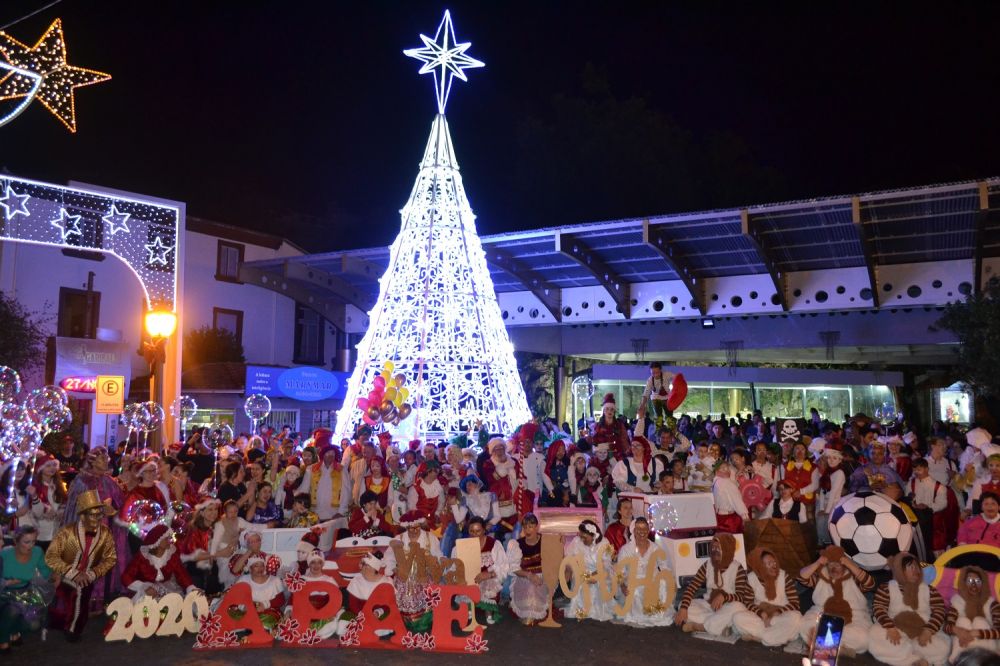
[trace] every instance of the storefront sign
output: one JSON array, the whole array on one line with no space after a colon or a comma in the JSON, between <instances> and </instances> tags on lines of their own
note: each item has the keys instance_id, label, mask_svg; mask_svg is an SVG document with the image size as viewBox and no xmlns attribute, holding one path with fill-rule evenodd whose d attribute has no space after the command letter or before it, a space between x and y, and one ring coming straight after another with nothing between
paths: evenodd
<instances>
[{"instance_id":1,"label":"storefront sign","mask_svg":"<svg viewBox=\"0 0 1000 666\"><path fill-rule=\"evenodd\" d=\"M97 386L97 378L101 375L124 376L126 380L122 393L128 393L127 378L131 376L131 358L135 351L126 344L91 339L55 337L55 345L53 383L59 384L73 397L84 399L93 399Z\"/></svg>"},{"instance_id":2,"label":"storefront sign","mask_svg":"<svg viewBox=\"0 0 1000 666\"><path fill-rule=\"evenodd\" d=\"M330 372L320 368L305 366L287 369L276 367L247 365L246 370L246 395L258 393L271 397L286 398L302 401L318 401L328 399L343 399L346 394L347 384L350 374L343 372Z\"/></svg>"},{"instance_id":3,"label":"storefront sign","mask_svg":"<svg viewBox=\"0 0 1000 666\"><path fill-rule=\"evenodd\" d=\"M91 377L65 377L60 381L59 386L68 392L87 393L96 393L97 377L92 375Z\"/></svg>"}]
</instances>

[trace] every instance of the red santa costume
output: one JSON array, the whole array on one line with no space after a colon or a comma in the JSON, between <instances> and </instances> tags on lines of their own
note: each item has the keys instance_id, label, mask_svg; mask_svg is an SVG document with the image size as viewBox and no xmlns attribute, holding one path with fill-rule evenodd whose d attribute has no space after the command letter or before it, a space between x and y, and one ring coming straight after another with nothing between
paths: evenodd
<instances>
[{"instance_id":1,"label":"red santa costume","mask_svg":"<svg viewBox=\"0 0 1000 666\"><path fill-rule=\"evenodd\" d=\"M444 508L445 494L443 487L436 477L430 481L426 480L431 473L435 473L441 468L437 460L430 460L421 464L418 469L417 480L409 490L408 495L408 506L420 513L427 521L426 529L433 531L438 527L438 517Z\"/></svg>"},{"instance_id":2,"label":"red santa costume","mask_svg":"<svg viewBox=\"0 0 1000 666\"><path fill-rule=\"evenodd\" d=\"M594 443L607 443L616 457L621 460L627 456L630 446L625 425L616 418L616 405L614 394L609 392L605 395L602 406L603 415L595 425Z\"/></svg>"},{"instance_id":3,"label":"red santa costume","mask_svg":"<svg viewBox=\"0 0 1000 666\"><path fill-rule=\"evenodd\" d=\"M356 615L361 611L375 589L380 585L386 584L392 587L394 581L384 575L386 564L384 560L377 557L372 553L368 553L362 560L362 568L361 573L353 577L347 587L347 602L348 610Z\"/></svg>"},{"instance_id":4,"label":"red santa costume","mask_svg":"<svg viewBox=\"0 0 1000 666\"><path fill-rule=\"evenodd\" d=\"M160 481L155 481L152 486L137 485L129 491L116 519L117 523L128 529L130 521L130 514L132 505L139 501L147 500L158 504L165 513L169 513L171 495L168 486ZM158 462L154 457L142 464L138 471L138 476L141 477L143 473L150 469L158 470Z\"/></svg>"},{"instance_id":5,"label":"red santa costume","mask_svg":"<svg viewBox=\"0 0 1000 666\"><path fill-rule=\"evenodd\" d=\"M172 592L181 593L197 589L180 559L179 552L172 542L173 532L166 525L160 524L152 528L143 539L139 552L131 560L122 577L123 584L134 593L134 600L137 601L146 594L158 599ZM165 544L166 548L161 554L155 555L150 552Z\"/></svg>"},{"instance_id":6,"label":"red santa costume","mask_svg":"<svg viewBox=\"0 0 1000 666\"><path fill-rule=\"evenodd\" d=\"M247 583L251 590L251 595L261 621L267 630L272 631L282 619L282 610L285 605L285 589L283 583L276 575L277 569L272 560L279 559L272 556L267 556L263 553L254 553L247 559L247 567L248 571L256 565L263 565L265 575L262 580L254 580L254 575L249 573L241 577L236 583Z\"/></svg>"},{"instance_id":7,"label":"red santa costume","mask_svg":"<svg viewBox=\"0 0 1000 666\"><path fill-rule=\"evenodd\" d=\"M505 442L500 438L495 438L489 441L488 448L492 456L482 463L485 476L483 480L487 485L490 492L494 494L497 498L501 519L500 523L504 528L512 531L517 521L518 508L515 504L515 493L520 487L519 479L520 473L520 466L517 461L507 455Z\"/></svg>"}]
</instances>

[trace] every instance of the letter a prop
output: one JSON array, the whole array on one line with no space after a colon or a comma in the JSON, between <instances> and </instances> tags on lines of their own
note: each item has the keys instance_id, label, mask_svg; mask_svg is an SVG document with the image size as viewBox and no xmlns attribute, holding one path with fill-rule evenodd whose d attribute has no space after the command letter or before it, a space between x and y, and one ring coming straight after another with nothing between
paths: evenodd
<instances>
[{"instance_id":1,"label":"letter a prop","mask_svg":"<svg viewBox=\"0 0 1000 666\"><path fill-rule=\"evenodd\" d=\"M255 607L250 586L244 582L234 584L225 594L218 607L218 614L220 618L220 632L224 634L233 631L251 631L242 646L246 647L270 647L273 643L273 639L263 626Z\"/></svg>"},{"instance_id":2,"label":"letter a prop","mask_svg":"<svg viewBox=\"0 0 1000 666\"><path fill-rule=\"evenodd\" d=\"M365 604L361 612L365 619L362 629L358 636L360 647L385 647L387 643L396 647L402 647L402 639L406 631L396 600L395 591L391 585L384 583L376 587ZM389 630L393 632L387 641L380 638L375 632ZM380 618L376 613L377 608L388 611Z\"/></svg>"}]
</instances>

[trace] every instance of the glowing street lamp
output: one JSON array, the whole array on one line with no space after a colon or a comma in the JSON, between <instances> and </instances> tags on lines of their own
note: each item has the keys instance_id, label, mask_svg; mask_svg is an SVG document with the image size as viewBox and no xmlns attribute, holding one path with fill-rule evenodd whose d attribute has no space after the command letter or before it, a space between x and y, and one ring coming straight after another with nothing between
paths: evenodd
<instances>
[{"instance_id":1,"label":"glowing street lamp","mask_svg":"<svg viewBox=\"0 0 1000 666\"><path fill-rule=\"evenodd\" d=\"M149 341L143 343L143 355L149 367L150 393L150 400L158 404L163 405L163 366L166 360L165 346L168 338L176 331L177 317L173 311L148 311L144 318L145 330L150 337ZM151 444L155 450L161 439L158 431L152 433Z\"/></svg>"}]
</instances>

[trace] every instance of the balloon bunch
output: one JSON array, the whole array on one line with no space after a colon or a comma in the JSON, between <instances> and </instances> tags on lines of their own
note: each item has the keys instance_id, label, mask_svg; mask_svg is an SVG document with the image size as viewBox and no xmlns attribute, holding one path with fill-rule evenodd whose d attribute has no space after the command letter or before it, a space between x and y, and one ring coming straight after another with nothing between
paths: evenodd
<instances>
[{"instance_id":1,"label":"balloon bunch","mask_svg":"<svg viewBox=\"0 0 1000 666\"><path fill-rule=\"evenodd\" d=\"M142 433L143 438L142 449L147 447L149 433L154 432L160 428L165 418L164 407L153 401L130 403L126 405L120 417L120 424L128 429L129 433L124 452L128 453L128 445L135 433ZM140 449L138 437L136 437L136 447Z\"/></svg>"},{"instance_id":2,"label":"balloon bunch","mask_svg":"<svg viewBox=\"0 0 1000 666\"><path fill-rule=\"evenodd\" d=\"M391 361L386 361L380 374L373 379L373 387L367 397L358 398L357 405L363 412L362 420L368 425L373 427L380 424L397 426L412 414L412 405L406 401L409 396L409 389L405 388L406 376L400 373L393 375L394 365Z\"/></svg>"},{"instance_id":3,"label":"balloon bunch","mask_svg":"<svg viewBox=\"0 0 1000 666\"><path fill-rule=\"evenodd\" d=\"M72 413L68 406L68 396L62 388L53 385L37 388L29 392L22 402L17 401L23 389L20 376L14 369L0 365L0 463L10 464L14 470L20 463L29 466L28 484L33 480L35 456L44 438L50 433L65 430L72 422ZM9 514L17 510L15 498L15 475L12 471L6 497L5 509Z\"/></svg>"}]
</instances>

